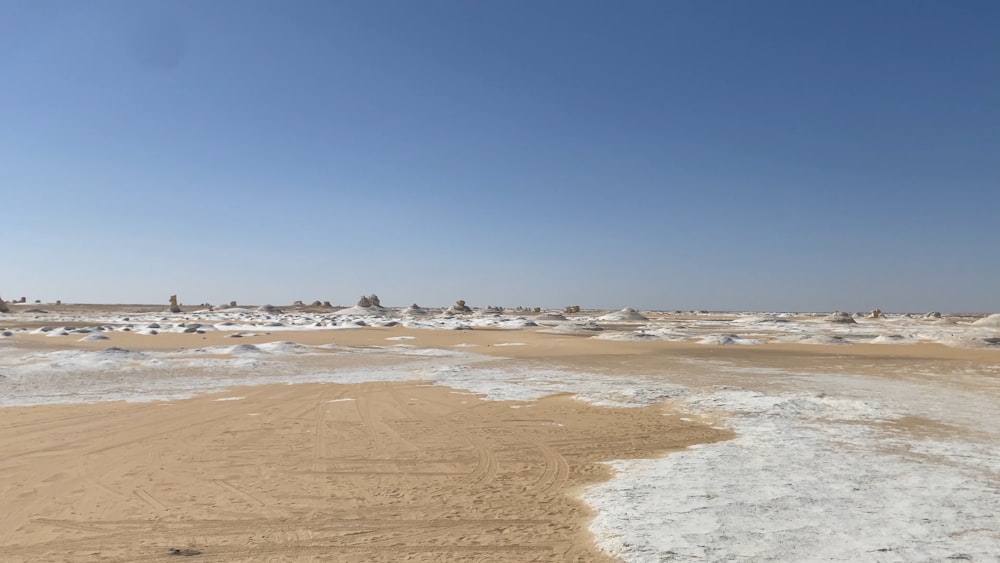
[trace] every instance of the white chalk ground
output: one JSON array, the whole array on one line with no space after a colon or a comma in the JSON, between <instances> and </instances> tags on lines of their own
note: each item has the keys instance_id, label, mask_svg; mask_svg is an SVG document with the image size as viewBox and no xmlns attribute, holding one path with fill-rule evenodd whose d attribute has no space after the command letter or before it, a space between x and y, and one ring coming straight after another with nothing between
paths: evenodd
<instances>
[{"instance_id":1,"label":"white chalk ground","mask_svg":"<svg viewBox=\"0 0 1000 563\"><path fill-rule=\"evenodd\" d=\"M476 328L507 329L540 329L548 333L587 335L602 339L639 341L660 340L699 342L708 345L750 345L771 342L793 342L811 344L859 343L898 344L933 342L955 347L1000 348L1000 314L978 319L959 317L925 318L921 316L886 315L879 319L857 318L855 324L832 323L822 314L806 315L748 313L721 315L696 315L690 318L676 319L626 309L603 315L574 314L567 321L550 321L546 315L497 314L441 315L414 315L407 309L346 309L333 313L267 312L242 308L196 311L177 314L164 313L112 314L85 317L74 313L29 313L16 306L11 314L0 317L0 323L26 321L52 323L42 331L53 337L74 336L99 340L100 332L127 330L152 336L159 332L222 331L232 334L311 330L340 330L371 326L401 326L417 329L453 329ZM60 325L92 321L94 326L81 329L66 328ZM7 338L6 331L0 331L0 340Z\"/></svg>"},{"instance_id":2,"label":"white chalk ground","mask_svg":"<svg viewBox=\"0 0 1000 563\"><path fill-rule=\"evenodd\" d=\"M978 392L928 379L888 379L851 374L792 373L774 369L751 369L720 362L712 367L733 386L692 387L684 373L662 373L654 377L605 375L537 368L458 350L421 349L392 343L382 348L309 347L291 342L219 347L176 353L119 350L24 352L7 337L0 341L0 406L65 402L170 400L242 385L276 383L423 380L484 394L486 399L532 399L559 392L573 392L582 400L608 405L639 406L665 401L736 431L734 440L695 447L658 459L613 462L617 474L611 481L588 488L582 496L597 512L591 528L601 549L626 561L1000 561L1000 365L971 367L965 372L935 374L914 363L914 374L974 382ZM819 320L789 321L772 315L744 319L636 327L635 331L615 331L618 339L689 339L710 345L747 344L768 340L808 342L883 342L887 345L951 338L967 346L998 334L990 327L899 318L832 326ZM946 425L942 431L925 435L903 432L889 422L905 416L918 416ZM391 359L390 366L321 369L322 358ZM233 331L262 330L257 320L214 327ZM324 321L283 318L282 326L311 326ZM427 329L445 329L465 320L427 321ZM524 323L516 318L492 318L492 327ZM183 330L176 319L161 319L164 331ZM55 328L75 341L81 334ZM136 320L136 330L148 326L150 319Z\"/></svg>"}]
</instances>

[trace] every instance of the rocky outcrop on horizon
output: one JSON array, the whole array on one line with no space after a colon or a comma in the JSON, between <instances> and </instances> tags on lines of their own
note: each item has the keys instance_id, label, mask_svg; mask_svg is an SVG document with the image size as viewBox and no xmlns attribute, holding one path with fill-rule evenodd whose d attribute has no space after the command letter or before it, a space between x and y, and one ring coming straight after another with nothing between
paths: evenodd
<instances>
[{"instance_id":1,"label":"rocky outcrop on horizon","mask_svg":"<svg viewBox=\"0 0 1000 563\"><path fill-rule=\"evenodd\" d=\"M180 313L181 309L178 303L176 295L171 295L169 299L169 311L172 313Z\"/></svg>"},{"instance_id":2,"label":"rocky outcrop on horizon","mask_svg":"<svg viewBox=\"0 0 1000 563\"><path fill-rule=\"evenodd\" d=\"M379 297L373 293L372 294L364 295L359 298L355 306L337 311L333 314L340 315L358 315L362 316L371 315L383 315L389 310L382 306Z\"/></svg>"},{"instance_id":3,"label":"rocky outcrop on horizon","mask_svg":"<svg viewBox=\"0 0 1000 563\"><path fill-rule=\"evenodd\" d=\"M445 313L452 314L467 314L472 312L472 308L468 307L465 300L459 299L453 305L446 309Z\"/></svg>"},{"instance_id":4,"label":"rocky outcrop on horizon","mask_svg":"<svg viewBox=\"0 0 1000 563\"><path fill-rule=\"evenodd\" d=\"M6 302L1 298L0 299L0 313L8 313L11 311L10 310Z\"/></svg>"},{"instance_id":5,"label":"rocky outcrop on horizon","mask_svg":"<svg viewBox=\"0 0 1000 563\"><path fill-rule=\"evenodd\" d=\"M856 321L850 313L837 311L825 317L824 316L824 320L834 323L845 324L856 324Z\"/></svg>"},{"instance_id":6,"label":"rocky outcrop on horizon","mask_svg":"<svg viewBox=\"0 0 1000 563\"><path fill-rule=\"evenodd\" d=\"M599 320L608 321L646 321L650 320L635 309L626 307L618 311L607 314L599 317Z\"/></svg>"},{"instance_id":7,"label":"rocky outcrop on horizon","mask_svg":"<svg viewBox=\"0 0 1000 563\"><path fill-rule=\"evenodd\" d=\"M371 294L360 297L355 306L359 308L376 308L381 309L382 307L380 302L380 298L376 294L372 293Z\"/></svg>"},{"instance_id":8,"label":"rocky outcrop on horizon","mask_svg":"<svg viewBox=\"0 0 1000 563\"><path fill-rule=\"evenodd\" d=\"M416 316L421 316L429 314L428 311L421 307L415 303L413 303L408 307L402 310L403 315Z\"/></svg>"}]
</instances>

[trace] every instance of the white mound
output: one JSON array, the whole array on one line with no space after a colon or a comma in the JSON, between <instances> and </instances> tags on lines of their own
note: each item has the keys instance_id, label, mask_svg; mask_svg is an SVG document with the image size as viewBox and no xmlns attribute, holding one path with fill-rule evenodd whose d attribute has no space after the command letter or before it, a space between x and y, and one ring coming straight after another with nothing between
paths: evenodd
<instances>
[{"instance_id":1,"label":"white mound","mask_svg":"<svg viewBox=\"0 0 1000 563\"><path fill-rule=\"evenodd\" d=\"M1000 313L995 313L983 318L976 321L973 324L977 326L995 327L1000 328Z\"/></svg>"},{"instance_id":2,"label":"white mound","mask_svg":"<svg viewBox=\"0 0 1000 563\"><path fill-rule=\"evenodd\" d=\"M257 346L258 349L270 352L289 352L302 351L308 349L308 346L288 341L275 341L277 342L264 343Z\"/></svg>"},{"instance_id":3,"label":"white mound","mask_svg":"<svg viewBox=\"0 0 1000 563\"><path fill-rule=\"evenodd\" d=\"M775 323L787 323L788 319L779 317L775 315L753 315L751 316L741 316L731 321L731 324L744 325L770 324Z\"/></svg>"},{"instance_id":4,"label":"white mound","mask_svg":"<svg viewBox=\"0 0 1000 563\"><path fill-rule=\"evenodd\" d=\"M850 313L838 311L825 317L824 316L824 320L830 322L844 324L855 324L856 320L852 317Z\"/></svg>"},{"instance_id":5,"label":"white mound","mask_svg":"<svg viewBox=\"0 0 1000 563\"><path fill-rule=\"evenodd\" d=\"M348 308L342 309L334 312L331 314L338 316L379 316L385 314L386 309L382 308L353 306Z\"/></svg>"},{"instance_id":6,"label":"white mound","mask_svg":"<svg viewBox=\"0 0 1000 563\"><path fill-rule=\"evenodd\" d=\"M382 316L389 312L387 308L381 306L379 297L373 293L365 296L360 297L355 306L336 311L332 314L339 316Z\"/></svg>"},{"instance_id":7,"label":"white mound","mask_svg":"<svg viewBox=\"0 0 1000 563\"><path fill-rule=\"evenodd\" d=\"M594 339L617 341L636 342L658 340L663 340L657 335L652 333L641 331L627 332L616 331L612 332L606 332L590 337Z\"/></svg>"},{"instance_id":8,"label":"white mound","mask_svg":"<svg viewBox=\"0 0 1000 563\"><path fill-rule=\"evenodd\" d=\"M587 334L587 335L605 330L601 326L593 322L566 322L556 326L537 331L543 333L573 335Z\"/></svg>"},{"instance_id":9,"label":"white mound","mask_svg":"<svg viewBox=\"0 0 1000 563\"><path fill-rule=\"evenodd\" d=\"M103 335L99 333L91 333L78 340L81 342L89 342L109 340L109 337Z\"/></svg>"},{"instance_id":10,"label":"white mound","mask_svg":"<svg viewBox=\"0 0 1000 563\"><path fill-rule=\"evenodd\" d=\"M718 334L714 335L710 335L698 341L699 344L710 345L754 345L762 343L759 340L742 338L734 334Z\"/></svg>"},{"instance_id":11,"label":"white mound","mask_svg":"<svg viewBox=\"0 0 1000 563\"><path fill-rule=\"evenodd\" d=\"M870 340L870 343L875 344L914 344L920 341L918 338L912 335L890 334L882 334Z\"/></svg>"},{"instance_id":12,"label":"white mound","mask_svg":"<svg viewBox=\"0 0 1000 563\"><path fill-rule=\"evenodd\" d=\"M607 321L648 321L649 319L632 308L623 308L625 309L604 315L598 318L598 320Z\"/></svg>"},{"instance_id":13,"label":"white mound","mask_svg":"<svg viewBox=\"0 0 1000 563\"><path fill-rule=\"evenodd\" d=\"M843 337L834 335L816 334L812 335L798 335L782 336L775 339L782 342L790 342L806 344L825 345L837 345L850 344Z\"/></svg>"},{"instance_id":14,"label":"white mound","mask_svg":"<svg viewBox=\"0 0 1000 563\"><path fill-rule=\"evenodd\" d=\"M256 346L249 344L241 344L230 347L229 353L233 355L245 354L254 353L260 353L261 349Z\"/></svg>"}]
</instances>

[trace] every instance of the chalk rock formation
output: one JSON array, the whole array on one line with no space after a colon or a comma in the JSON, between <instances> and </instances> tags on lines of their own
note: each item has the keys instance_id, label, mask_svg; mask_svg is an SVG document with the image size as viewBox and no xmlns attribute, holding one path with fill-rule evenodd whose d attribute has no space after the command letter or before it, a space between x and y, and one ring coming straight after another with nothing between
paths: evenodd
<instances>
[{"instance_id":1,"label":"chalk rock formation","mask_svg":"<svg viewBox=\"0 0 1000 563\"><path fill-rule=\"evenodd\" d=\"M335 315L359 315L363 316L372 315L382 315L388 310L380 304L380 300L378 296L374 294L370 294L360 297L355 306L337 311Z\"/></svg>"},{"instance_id":2,"label":"chalk rock formation","mask_svg":"<svg viewBox=\"0 0 1000 563\"><path fill-rule=\"evenodd\" d=\"M415 303L414 303L402 311L403 314L411 316L420 316L427 315L428 311L425 310Z\"/></svg>"},{"instance_id":3,"label":"chalk rock formation","mask_svg":"<svg viewBox=\"0 0 1000 563\"><path fill-rule=\"evenodd\" d=\"M169 304L170 308L169 309L171 313L180 313L181 310L178 304L176 295L171 295L169 299Z\"/></svg>"},{"instance_id":4,"label":"chalk rock formation","mask_svg":"<svg viewBox=\"0 0 1000 563\"><path fill-rule=\"evenodd\" d=\"M856 320L852 317L850 313L837 311L825 317L824 316L824 320L835 323L846 324L855 324Z\"/></svg>"},{"instance_id":5,"label":"chalk rock formation","mask_svg":"<svg viewBox=\"0 0 1000 563\"><path fill-rule=\"evenodd\" d=\"M279 313L280 311L272 305L268 304L260 306L257 310L264 313L271 314Z\"/></svg>"},{"instance_id":6,"label":"chalk rock formation","mask_svg":"<svg viewBox=\"0 0 1000 563\"><path fill-rule=\"evenodd\" d=\"M566 314L575 314L580 312L581 308L579 305L571 305L573 306L569 306L565 307L564 312Z\"/></svg>"},{"instance_id":7,"label":"chalk rock formation","mask_svg":"<svg viewBox=\"0 0 1000 563\"><path fill-rule=\"evenodd\" d=\"M539 315L534 319L537 321L566 321L567 319L564 315L557 312L548 312Z\"/></svg>"},{"instance_id":8,"label":"chalk rock formation","mask_svg":"<svg viewBox=\"0 0 1000 563\"><path fill-rule=\"evenodd\" d=\"M306 306L302 300L296 300L293 304L293 306L300 307Z\"/></svg>"},{"instance_id":9,"label":"chalk rock formation","mask_svg":"<svg viewBox=\"0 0 1000 563\"><path fill-rule=\"evenodd\" d=\"M924 317L926 319L938 319L942 318L942 316L940 312L930 312L925 314Z\"/></svg>"},{"instance_id":10,"label":"chalk rock formation","mask_svg":"<svg viewBox=\"0 0 1000 563\"><path fill-rule=\"evenodd\" d=\"M648 321L649 319L633 308L624 308L624 309L601 316L598 320L609 321Z\"/></svg>"},{"instance_id":11,"label":"chalk rock formation","mask_svg":"<svg viewBox=\"0 0 1000 563\"><path fill-rule=\"evenodd\" d=\"M460 299L455 302L455 304L449 307L445 312L451 314L464 314L471 313L472 309L466 305L466 301Z\"/></svg>"},{"instance_id":12,"label":"chalk rock formation","mask_svg":"<svg viewBox=\"0 0 1000 563\"><path fill-rule=\"evenodd\" d=\"M9 313L10 311L8 306L6 302L1 298L0 299L0 313Z\"/></svg>"},{"instance_id":13,"label":"chalk rock formation","mask_svg":"<svg viewBox=\"0 0 1000 563\"><path fill-rule=\"evenodd\" d=\"M591 334L603 331L604 328L593 322L565 322L553 327L540 330L538 332L554 334L576 335Z\"/></svg>"},{"instance_id":14,"label":"chalk rock formation","mask_svg":"<svg viewBox=\"0 0 1000 563\"><path fill-rule=\"evenodd\" d=\"M229 302L229 308L237 308L238 306L236 299Z\"/></svg>"},{"instance_id":15,"label":"chalk rock formation","mask_svg":"<svg viewBox=\"0 0 1000 563\"><path fill-rule=\"evenodd\" d=\"M996 313L983 318L976 321L971 324L978 326L995 327L1000 328L1000 313Z\"/></svg>"},{"instance_id":16,"label":"chalk rock formation","mask_svg":"<svg viewBox=\"0 0 1000 563\"><path fill-rule=\"evenodd\" d=\"M875 308L869 313L868 317L872 319L877 319L881 318L882 314L882 313L881 309Z\"/></svg>"}]
</instances>

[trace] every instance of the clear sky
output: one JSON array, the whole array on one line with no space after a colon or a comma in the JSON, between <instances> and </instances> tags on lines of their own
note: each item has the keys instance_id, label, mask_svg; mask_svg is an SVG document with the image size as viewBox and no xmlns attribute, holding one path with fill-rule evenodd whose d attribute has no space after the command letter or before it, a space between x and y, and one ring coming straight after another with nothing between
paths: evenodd
<instances>
[{"instance_id":1,"label":"clear sky","mask_svg":"<svg viewBox=\"0 0 1000 563\"><path fill-rule=\"evenodd\" d=\"M389 305L445 305L464 297L472 306L498 305L783 310L1000 311L1000 2L990 1L522 1L92 1L0 0L0 296L83 302L160 302L176 292L183 303L329 301L346 304L373 290Z\"/></svg>"}]
</instances>

